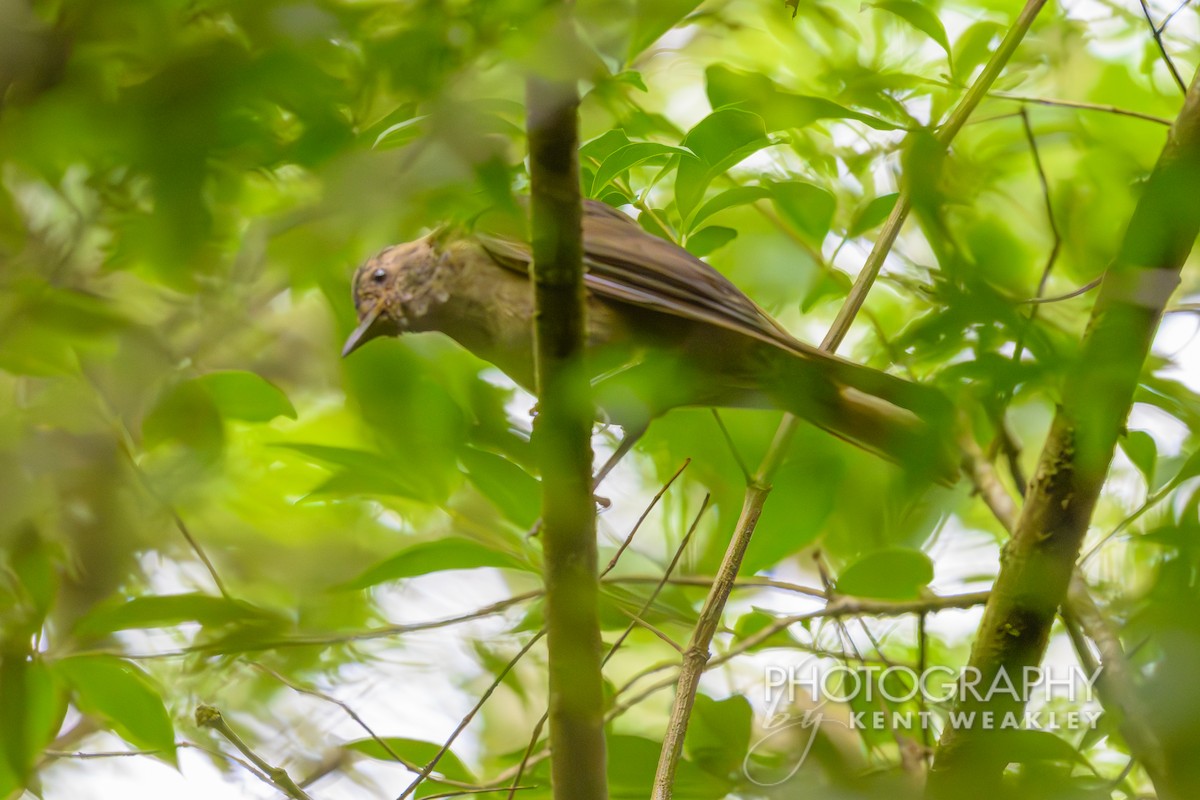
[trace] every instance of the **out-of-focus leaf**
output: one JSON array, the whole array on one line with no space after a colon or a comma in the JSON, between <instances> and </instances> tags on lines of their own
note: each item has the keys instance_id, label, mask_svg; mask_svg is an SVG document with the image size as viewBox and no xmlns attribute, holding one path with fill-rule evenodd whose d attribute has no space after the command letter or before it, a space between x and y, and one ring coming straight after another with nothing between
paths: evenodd
<instances>
[{"instance_id":1,"label":"out-of-focus leaf","mask_svg":"<svg viewBox=\"0 0 1200 800\"><path fill-rule=\"evenodd\" d=\"M847 231L846 235L851 238L859 236L873 229L884 222L894 207L899 196L897 192L874 198L857 212Z\"/></svg>"},{"instance_id":2,"label":"out-of-focus leaf","mask_svg":"<svg viewBox=\"0 0 1200 800\"><path fill-rule=\"evenodd\" d=\"M531 528L540 515L541 501L540 483L517 464L501 456L467 446L460 454L460 461L470 481L513 522L525 529Z\"/></svg>"},{"instance_id":3,"label":"out-of-focus leaf","mask_svg":"<svg viewBox=\"0 0 1200 800\"><path fill-rule=\"evenodd\" d=\"M1125 454L1144 477L1148 488L1153 487L1158 454L1155 440L1147 432L1138 430L1131 430L1118 440L1122 450Z\"/></svg>"},{"instance_id":4,"label":"out-of-focus leaf","mask_svg":"<svg viewBox=\"0 0 1200 800\"><path fill-rule=\"evenodd\" d=\"M35 655L17 648L11 648L0 653L0 732L0 787L6 784L13 788L23 786L42 749L52 738L60 725L65 709L65 703L59 687L41 659Z\"/></svg>"},{"instance_id":5,"label":"out-of-focus leaf","mask_svg":"<svg viewBox=\"0 0 1200 800\"><path fill-rule=\"evenodd\" d=\"M399 737L379 737L387 747L382 746L379 741L370 738L351 741L344 744L343 748L370 758L383 761L397 762L395 756L399 756L410 764L425 766L441 749L442 745L415 739ZM450 780L472 783L476 780L459 757L451 751L446 751L439 759L434 772Z\"/></svg>"},{"instance_id":6,"label":"out-of-focus leaf","mask_svg":"<svg viewBox=\"0 0 1200 800\"><path fill-rule=\"evenodd\" d=\"M195 380L184 382L168 390L143 421L142 432L145 447L150 448L172 441L179 442L206 459L211 459L219 455L224 442L224 431L220 415L212 395Z\"/></svg>"},{"instance_id":7,"label":"out-of-focus leaf","mask_svg":"<svg viewBox=\"0 0 1200 800\"><path fill-rule=\"evenodd\" d=\"M1176 474L1172 479L1172 483L1178 484L1200 474L1200 448L1189 456Z\"/></svg>"},{"instance_id":8,"label":"out-of-focus leaf","mask_svg":"<svg viewBox=\"0 0 1200 800\"><path fill-rule=\"evenodd\" d=\"M713 215L730 208L742 205L750 204L770 196L770 191L764 187L754 186L743 186L730 189L714 196L707 201L694 212L684 227L685 231L697 228L706 220Z\"/></svg>"},{"instance_id":9,"label":"out-of-focus leaf","mask_svg":"<svg viewBox=\"0 0 1200 800\"><path fill-rule=\"evenodd\" d=\"M375 453L356 449L295 443L281 443L276 446L294 451L321 463L342 468L306 496L310 499L380 495L391 495L429 502L436 502L443 494L440 487L430 485L424 480L417 465L389 459Z\"/></svg>"},{"instance_id":10,"label":"out-of-focus leaf","mask_svg":"<svg viewBox=\"0 0 1200 800\"><path fill-rule=\"evenodd\" d=\"M175 763L174 729L160 693L146 674L131 662L108 656L74 656L55 662L52 666L54 673L71 686L81 710L98 716L110 723L116 732L136 747L154 751L161 757Z\"/></svg>"},{"instance_id":11,"label":"out-of-focus leaf","mask_svg":"<svg viewBox=\"0 0 1200 800\"><path fill-rule=\"evenodd\" d=\"M762 611L755 610L740 616L732 629L739 640L745 640L772 626L777 621L775 617ZM761 643L751 648L748 652L756 652L760 650L781 647L789 648L795 646L796 641L785 628L774 633Z\"/></svg>"},{"instance_id":12,"label":"out-of-focus leaf","mask_svg":"<svg viewBox=\"0 0 1200 800\"><path fill-rule=\"evenodd\" d=\"M819 303L827 298L838 298L846 296L851 288L852 282L848 276L840 270L831 268L827 270L822 270L817 279L812 282L801 301L801 311L807 312L816 307Z\"/></svg>"},{"instance_id":13,"label":"out-of-focus leaf","mask_svg":"<svg viewBox=\"0 0 1200 800\"><path fill-rule=\"evenodd\" d=\"M58 583L58 578L45 541L39 535L31 525L23 530L12 544L9 553L10 568L19 580L22 588L32 604L36 620L29 620L33 627L39 627L54 599Z\"/></svg>"},{"instance_id":14,"label":"out-of-focus leaf","mask_svg":"<svg viewBox=\"0 0 1200 800\"><path fill-rule=\"evenodd\" d=\"M340 587L345 590L358 590L389 581L443 571L487 567L531 570L533 566L510 554L490 548L473 540L458 538L447 538L418 544L408 548L367 570L363 574Z\"/></svg>"},{"instance_id":15,"label":"out-of-focus leaf","mask_svg":"<svg viewBox=\"0 0 1200 800\"><path fill-rule=\"evenodd\" d=\"M854 596L901 600L918 598L922 589L933 579L933 565L928 556L920 551L903 548L890 548L870 553L843 570L837 581L838 593Z\"/></svg>"},{"instance_id":16,"label":"out-of-focus leaf","mask_svg":"<svg viewBox=\"0 0 1200 800\"><path fill-rule=\"evenodd\" d=\"M613 76L612 80L619 83L627 84L636 88L643 92L648 92L648 88L641 73L635 70L625 70Z\"/></svg>"},{"instance_id":17,"label":"out-of-focus leaf","mask_svg":"<svg viewBox=\"0 0 1200 800\"><path fill-rule=\"evenodd\" d=\"M768 131L802 128L822 119L841 119L858 121L878 130L895 130L898 126L873 116L854 111L825 98L802 95L784 90L765 75L737 72L722 66L711 66L706 71L707 94L712 107L718 109L728 107L744 109L760 116Z\"/></svg>"},{"instance_id":18,"label":"out-of-focus leaf","mask_svg":"<svg viewBox=\"0 0 1200 800\"><path fill-rule=\"evenodd\" d=\"M735 229L719 226L708 226L697 231L688 237L685 244L686 249L693 255L699 258L704 257L730 242L739 235Z\"/></svg>"},{"instance_id":19,"label":"out-of-focus leaf","mask_svg":"<svg viewBox=\"0 0 1200 800\"><path fill-rule=\"evenodd\" d=\"M676 237L660 224L660 220L665 220L669 218L665 209L651 209L652 213L644 211L638 215L638 221L642 228L651 234L669 241L676 241Z\"/></svg>"},{"instance_id":20,"label":"out-of-focus leaf","mask_svg":"<svg viewBox=\"0 0 1200 800\"><path fill-rule=\"evenodd\" d=\"M428 115L420 115L390 126L379 134L372 145L373 149L380 150L402 146L416 138L420 133L419 124L427 119Z\"/></svg>"},{"instance_id":21,"label":"out-of-focus leaf","mask_svg":"<svg viewBox=\"0 0 1200 800\"><path fill-rule=\"evenodd\" d=\"M652 793L654 775L662 743L646 738L617 734L608 736L608 772L610 797L628 799L649 797ZM718 777L702 769L688 759L681 759L677 766L672 796L684 800L718 800L725 797L732 788L731 780L723 776Z\"/></svg>"},{"instance_id":22,"label":"out-of-focus leaf","mask_svg":"<svg viewBox=\"0 0 1200 800\"><path fill-rule=\"evenodd\" d=\"M685 737L685 748L692 761L702 768L715 776L728 777L741 767L750 745L753 711L747 699L740 695L734 695L724 700L717 701L703 694L697 694L692 717Z\"/></svg>"},{"instance_id":23,"label":"out-of-focus leaf","mask_svg":"<svg viewBox=\"0 0 1200 800\"><path fill-rule=\"evenodd\" d=\"M199 594L177 594L173 595L152 595L133 598L115 605L104 605L95 609L77 623L76 632L82 635L106 633L119 630L168 627L187 622L194 622L207 626L220 625L235 621L258 619L274 616L268 612L244 602L221 597Z\"/></svg>"},{"instance_id":24,"label":"out-of-focus leaf","mask_svg":"<svg viewBox=\"0 0 1200 800\"><path fill-rule=\"evenodd\" d=\"M878 0L870 4L875 7L889 12L903 19L915 28L924 33L936 42L946 53L948 59L952 58L951 47L944 27L936 15L926 6L912 0Z\"/></svg>"},{"instance_id":25,"label":"out-of-focus leaf","mask_svg":"<svg viewBox=\"0 0 1200 800\"><path fill-rule=\"evenodd\" d=\"M996 752L1003 752L1008 760L1013 763L1030 763L1044 761L1055 761L1069 763L1087 763L1077 750L1065 740L1047 730L1005 728L989 732L990 746L996 748Z\"/></svg>"},{"instance_id":26,"label":"out-of-focus leaf","mask_svg":"<svg viewBox=\"0 0 1200 800\"><path fill-rule=\"evenodd\" d=\"M975 69L986 61L992 51L991 43L1005 32L1005 27L993 21L981 21L972 25L956 39L953 72L958 81L967 81Z\"/></svg>"},{"instance_id":27,"label":"out-of-focus leaf","mask_svg":"<svg viewBox=\"0 0 1200 800\"><path fill-rule=\"evenodd\" d=\"M845 476L844 462L797 446L795 456L785 462L775 477L774 484L780 490L766 506L744 558L743 569L753 572L769 568L813 542L836 507L837 489Z\"/></svg>"},{"instance_id":28,"label":"out-of-focus leaf","mask_svg":"<svg viewBox=\"0 0 1200 800\"><path fill-rule=\"evenodd\" d=\"M633 167L657 157L671 155L691 155L690 151L684 148L653 142L634 142L619 149L606 158L597 170L589 196L594 197L614 179Z\"/></svg>"},{"instance_id":29,"label":"out-of-focus leaf","mask_svg":"<svg viewBox=\"0 0 1200 800\"><path fill-rule=\"evenodd\" d=\"M636 0L631 36L626 60L631 61L696 8L700 4L700 0Z\"/></svg>"},{"instance_id":30,"label":"out-of-focus leaf","mask_svg":"<svg viewBox=\"0 0 1200 800\"><path fill-rule=\"evenodd\" d=\"M296 411L286 395L278 388L257 374L245 371L221 371L207 374L197 379L197 383L209 393L219 414L225 419L232 419L250 422L268 422L278 416L296 419Z\"/></svg>"},{"instance_id":31,"label":"out-of-focus leaf","mask_svg":"<svg viewBox=\"0 0 1200 800\"><path fill-rule=\"evenodd\" d=\"M828 232L836 210L836 201L831 192L810 183L798 181L771 183L772 199L779 213L789 222L814 246L819 246Z\"/></svg>"}]
</instances>

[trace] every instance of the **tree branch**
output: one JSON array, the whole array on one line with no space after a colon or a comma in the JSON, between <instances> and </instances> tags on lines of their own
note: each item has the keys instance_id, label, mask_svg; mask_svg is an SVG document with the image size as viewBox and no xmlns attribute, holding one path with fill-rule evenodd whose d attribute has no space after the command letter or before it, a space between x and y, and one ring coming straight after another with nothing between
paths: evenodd
<instances>
[{"instance_id":1,"label":"tree branch","mask_svg":"<svg viewBox=\"0 0 1200 800\"><path fill-rule=\"evenodd\" d=\"M1066 377L1060 407L1052 425L1014 533L1003 552L1000 569L971 653L970 666L979 671L981 685L990 686L1002 671L1024 693L1026 668L1039 664L1044 654L1053 619L1067 592L1081 544L1106 475L1118 437L1128 414L1137 381L1164 307L1179 280L1179 272L1200 230L1200 205L1194 202L1195 187L1200 184L1200 80L1195 80L1136 208L1116 260L1107 268L1078 360ZM1007 762L1005 755L990 747L988 732L979 729L947 727L942 736L927 790L932 797L959 797L995 787ZM1019 713L1025 703L1006 691L984 700L965 695L958 710L964 713L990 711L997 719L1007 712Z\"/></svg>"},{"instance_id":2,"label":"tree branch","mask_svg":"<svg viewBox=\"0 0 1200 800\"><path fill-rule=\"evenodd\" d=\"M591 430L594 416L584 364L586 333L578 137L579 92L573 75L567 80L530 76L526 89L528 142L530 151L532 272L535 303L534 338L539 411L532 436L542 478L545 603L548 650L550 734L554 796L560 800L603 800L606 796L603 696L600 662L596 528L592 483ZM564 17L554 34L567 37L571 30Z\"/></svg>"}]
</instances>

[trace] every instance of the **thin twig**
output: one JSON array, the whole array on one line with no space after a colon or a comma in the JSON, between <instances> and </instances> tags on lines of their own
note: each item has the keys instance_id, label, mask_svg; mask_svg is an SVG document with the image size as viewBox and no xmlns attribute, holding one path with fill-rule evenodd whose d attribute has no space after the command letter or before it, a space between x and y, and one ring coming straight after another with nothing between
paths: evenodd
<instances>
[{"instance_id":1,"label":"thin twig","mask_svg":"<svg viewBox=\"0 0 1200 800\"><path fill-rule=\"evenodd\" d=\"M515 793L518 788L525 771L532 762L534 755L533 751L541 737L541 733L548 719L548 714L544 713L534 727L523 757L519 763L512 780L506 800L513 800Z\"/></svg>"},{"instance_id":2,"label":"thin twig","mask_svg":"<svg viewBox=\"0 0 1200 800\"><path fill-rule=\"evenodd\" d=\"M721 433L732 456L741 473L746 484L750 483L752 479L749 469L743 460L719 412L716 408L710 408L712 415Z\"/></svg>"},{"instance_id":3,"label":"thin twig","mask_svg":"<svg viewBox=\"0 0 1200 800\"><path fill-rule=\"evenodd\" d=\"M221 596L227 600L235 600L228 592L213 563L197 540L192 534L176 509L156 488L135 457L135 446L133 437L118 414L114 411L100 387L84 369L83 375L94 393L100 414L113 429L118 439L118 449L126 459L138 481L145 491L170 517L175 526L207 571Z\"/></svg>"},{"instance_id":4,"label":"thin twig","mask_svg":"<svg viewBox=\"0 0 1200 800\"><path fill-rule=\"evenodd\" d=\"M1187 95L1187 86L1175 66L1165 46L1162 36L1163 29L1154 23L1151 12L1146 0L1139 0L1141 8L1163 60L1177 85L1183 94Z\"/></svg>"},{"instance_id":5,"label":"thin twig","mask_svg":"<svg viewBox=\"0 0 1200 800\"><path fill-rule=\"evenodd\" d=\"M623 554L630 544L645 520L671 486L691 463L691 459L687 458L674 474L661 486L636 521L630 532L614 554L604 569L600 571L599 576L601 579L614 569Z\"/></svg>"},{"instance_id":6,"label":"thin twig","mask_svg":"<svg viewBox=\"0 0 1200 800\"><path fill-rule=\"evenodd\" d=\"M792 592L819 599L828 599L827 595L821 590L789 582L757 576L736 579L734 588L772 588ZM716 577L697 575L669 577L665 583L676 585L710 587ZM661 576L623 576L610 578L605 582L620 583L657 583L663 580Z\"/></svg>"},{"instance_id":7,"label":"thin twig","mask_svg":"<svg viewBox=\"0 0 1200 800\"><path fill-rule=\"evenodd\" d=\"M454 742L514 667L545 634L545 630L539 630L502 669L476 703L460 721L454 730L435 755L430 760L405 790L398 796L397 800L403 800L411 795L432 772L442 757L447 753Z\"/></svg>"},{"instance_id":8,"label":"thin twig","mask_svg":"<svg viewBox=\"0 0 1200 800\"><path fill-rule=\"evenodd\" d=\"M219 710L215 707L201 704L195 709L195 722L200 727L211 728L226 739L237 749L259 770L268 777L271 783L287 795L297 800L311 800L310 796L300 787L295 782L283 768L272 766L254 752L228 724Z\"/></svg>"},{"instance_id":9,"label":"thin twig","mask_svg":"<svg viewBox=\"0 0 1200 800\"><path fill-rule=\"evenodd\" d=\"M1164 32L1174 17L1190 4L1190 0L1182 0L1164 19L1159 25L1158 29L1160 33Z\"/></svg>"},{"instance_id":10,"label":"thin twig","mask_svg":"<svg viewBox=\"0 0 1200 800\"><path fill-rule=\"evenodd\" d=\"M688 530L682 538L662 576L648 578L647 581L656 583L656 587L636 615L632 615L637 622L641 622L643 617L652 605L663 587L670 579L671 575L692 537L708 505L711 496L706 494L700 509ZM512 780L513 788L519 783L532 757L533 750L540 738L541 732L548 720L548 714L543 714L535 726L522 759L518 765ZM630 624L608 649L601 662L602 667L607 664L633 630L634 625ZM679 476L690 461L690 458L661 490L658 496ZM614 578L608 582L637 582L637 578L630 579ZM662 634L662 638L678 651L678 645ZM657 633L656 629L647 625L650 630Z\"/></svg>"},{"instance_id":11,"label":"thin twig","mask_svg":"<svg viewBox=\"0 0 1200 800\"><path fill-rule=\"evenodd\" d=\"M1172 121L1167 118L1122 108L1115 106L1060 99L1034 97L995 91L989 93L990 97L1024 103L1053 107L1060 107L1118 115L1150 122L1169 127Z\"/></svg>"},{"instance_id":12,"label":"thin twig","mask_svg":"<svg viewBox=\"0 0 1200 800\"><path fill-rule=\"evenodd\" d=\"M1097 277L1083 286L1064 294L1048 297L1039 297L1031 298L1020 301L1023 304L1035 304L1033 305L1055 303L1075 298L1087 293L1100 286L1103 277Z\"/></svg>"},{"instance_id":13,"label":"thin twig","mask_svg":"<svg viewBox=\"0 0 1200 800\"><path fill-rule=\"evenodd\" d=\"M711 495L706 494L696 515L691 525L676 548L671 560L650 595L643 604L640 610L634 619L639 621L649 610L665 585L671 578L673 572L682 556L709 504ZM629 625L613 643L602 660L602 666L606 665L632 631L634 625ZM676 650L680 650L679 646L671 640L666 639Z\"/></svg>"},{"instance_id":14,"label":"thin twig","mask_svg":"<svg viewBox=\"0 0 1200 800\"><path fill-rule=\"evenodd\" d=\"M385 752L393 759L414 773L420 773L422 766L400 755L388 744L387 740L377 734L350 705L339 699L318 690L300 685L272 669L258 662L249 662L251 666L268 675L296 692L314 697L338 706ZM480 788L474 784L465 783L440 776L435 779L440 783L468 791L476 791Z\"/></svg>"},{"instance_id":15,"label":"thin twig","mask_svg":"<svg viewBox=\"0 0 1200 800\"><path fill-rule=\"evenodd\" d=\"M266 640L237 645L236 652L244 653L295 647L326 646L362 641L367 641L440 628L471 621L499 613L513 606L543 596L545 591L538 589L511 596L471 612L431 621L394 625L346 634L323 636L313 636ZM136 660L144 660L179 657L199 653L214 653L227 654L232 651L228 642L217 641L209 643L191 645L177 650L155 653L118 653L121 657ZM87 654L114 654L112 650L100 648L83 652Z\"/></svg>"}]
</instances>

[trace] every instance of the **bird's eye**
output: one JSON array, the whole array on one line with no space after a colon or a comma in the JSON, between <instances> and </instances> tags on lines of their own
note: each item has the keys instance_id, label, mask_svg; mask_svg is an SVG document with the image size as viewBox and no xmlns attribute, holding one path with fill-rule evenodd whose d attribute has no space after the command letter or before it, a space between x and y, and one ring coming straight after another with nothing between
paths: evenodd
<instances>
[{"instance_id":1,"label":"bird's eye","mask_svg":"<svg viewBox=\"0 0 1200 800\"><path fill-rule=\"evenodd\" d=\"M377 268L372 274L372 278L374 282L378 284L383 283L387 276L386 270L382 268Z\"/></svg>"}]
</instances>

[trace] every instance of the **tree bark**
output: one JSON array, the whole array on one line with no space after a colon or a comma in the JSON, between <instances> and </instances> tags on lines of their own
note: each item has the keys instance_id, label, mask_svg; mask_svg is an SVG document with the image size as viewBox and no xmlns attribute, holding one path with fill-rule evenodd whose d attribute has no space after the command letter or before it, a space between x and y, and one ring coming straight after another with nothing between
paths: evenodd
<instances>
[{"instance_id":1,"label":"tree bark","mask_svg":"<svg viewBox=\"0 0 1200 800\"><path fill-rule=\"evenodd\" d=\"M591 484L593 412L587 375L583 367L586 325L583 276L580 183L578 159L578 92L575 81L553 81L531 76L526 86L531 183L532 276L535 295L535 350L539 410L532 435L542 477L545 609L549 656L549 716L553 791L558 800L602 800L606 795L602 681L600 669L601 647L597 606L598 591L595 510Z\"/></svg>"},{"instance_id":2,"label":"tree bark","mask_svg":"<svg viewBox=\"0 0 1200 800\"><path fill-rule=\"evenodd\" d=\"M978 686L987 688L1002 674L1010 679L1020 698L1004 691L979 698L965 691L956 709L964 713L991 711L997 720L1009 712L1020 714L1025 704L1024 668L1038 666L1044 655L1053 619L1065 597L1081 545L1132 402L1133 394L1165 304L1179 281L1179 272L1200 230L1200 204L1195 199L1200 180L1200 81L1195 79L1132 216L1119 253L1105 273L1078 360L1065 379L1061 400L1013 536L1002 552L1000 571L985 609L969 663L981 675ZM1008 759L981 727L945 728L928 784L929 797L954 798L996 787Z\"/></svg>"}]
</instances>

